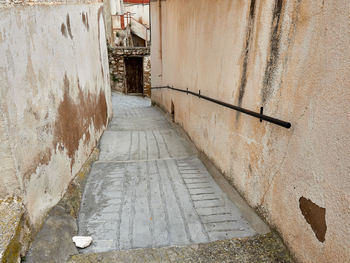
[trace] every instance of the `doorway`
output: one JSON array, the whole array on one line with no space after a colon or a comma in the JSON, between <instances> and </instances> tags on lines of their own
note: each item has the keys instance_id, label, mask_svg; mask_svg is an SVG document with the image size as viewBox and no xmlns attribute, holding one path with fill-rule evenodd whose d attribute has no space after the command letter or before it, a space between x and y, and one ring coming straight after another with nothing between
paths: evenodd
<instances>
[{"instance_id":1,"label":"doorway","mask_svg":"<svg viewBox=\"0 0 350 263\"><path fill-rule=\"evenodd\" d=\"M127 88L126 92L129 94L143 94L143 58L141 57L127 57L129 58L124 58L126 73L126 88Z\"/></svg>"}]
</instances>

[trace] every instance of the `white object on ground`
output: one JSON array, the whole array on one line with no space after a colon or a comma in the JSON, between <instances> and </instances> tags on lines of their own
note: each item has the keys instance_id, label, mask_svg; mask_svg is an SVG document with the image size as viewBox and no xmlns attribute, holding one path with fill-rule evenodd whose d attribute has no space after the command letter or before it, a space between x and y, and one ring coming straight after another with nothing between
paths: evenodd
<instances>
[{"instance_id":1,"label":"white object on ground","mask_svg":"<svg viewBox=\"0 0 350 263\"><path fill-rule=\"evenodd\" d=\"M76 247L81 248L85 248L89 246L92 242L92 237L88 236L74 236L72 239L76 246Z\"/></svg>"}]
</instances>

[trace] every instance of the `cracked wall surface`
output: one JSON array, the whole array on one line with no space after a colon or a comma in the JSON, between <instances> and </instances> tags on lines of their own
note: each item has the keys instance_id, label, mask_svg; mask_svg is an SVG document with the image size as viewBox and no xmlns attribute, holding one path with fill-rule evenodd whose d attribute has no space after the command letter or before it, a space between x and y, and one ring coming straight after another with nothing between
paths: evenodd
<instances>
[{"instance_id":1,"label":"cracked wall surface","mask_svg":"<svg viewBox=\"0 0 350 263\"><path fill-rule=\"evenodd\" d=\"M175 121L183 127L197 146L222 170L226 177L281 235L298 260L302 262L347 262L350 258L350 182L349 178L350 166L350 76L350 54L347 49L350 38L350 2L345 0L329 1L304 1L300 0L276 1L269 0L243 1L227 1L168 0L151 2L152 40L151 54L152 64L152 86L167 85L182 89L188 89L219 100L258 112L263 105L265 114L292 123L291 129L286 129L219 106L192 96L165 89L152 90L152 100L170 112L174 111Z\"/></svg>"},{"instance_id":2,"label":"cracked wall surface","mask_svg":"<svg viewBox=\"0 0 350 263\"><path fill-rule=\"evenodd\" d=\"M108 59L104 25L102 14L102 3L89 1L64 2L56 1L15 1L0 2L0 57L2 62L0 66L0 178L0 201L18 197L23 204L31 226L37 228L46 212L61 199L68 185L94 148L112 114Z\"/></svg>"}]
</instances>

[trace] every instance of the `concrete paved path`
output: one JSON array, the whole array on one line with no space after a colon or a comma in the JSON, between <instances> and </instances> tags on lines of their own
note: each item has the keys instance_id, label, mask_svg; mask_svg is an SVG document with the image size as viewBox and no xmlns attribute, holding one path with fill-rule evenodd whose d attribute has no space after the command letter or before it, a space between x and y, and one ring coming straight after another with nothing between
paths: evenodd
<instances>
[{"instance_id":1,"label":"concrete paved path","mask_svg":"<svg viewBox=\"0 0 350 263\"><path fill-rule=\"evenodd\" d=\"M113 94L114 117L102 138L100 145L101 150L99 160L93 164L85 189L79 216L79 234L92 236L94 241L90 247L80 252L103 252L139 248L150 248L187 245L237 237L254 236L256 233L244 218L239 210L220 189L197 156L197 152L190 142L176 130L160 110L151 106L150 100L138 97Z\"/></svg>"}]
</instances>

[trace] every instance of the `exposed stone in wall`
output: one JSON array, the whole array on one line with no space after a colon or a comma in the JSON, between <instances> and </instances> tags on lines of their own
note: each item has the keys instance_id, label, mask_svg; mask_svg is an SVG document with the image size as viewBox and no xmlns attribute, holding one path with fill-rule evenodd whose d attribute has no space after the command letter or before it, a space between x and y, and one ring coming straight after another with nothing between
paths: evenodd
<instances>
[{"instance_id":1,"label":"exposed stone in wall","mask_svg":"<svg viewBox=\"0 0 350 263\"><path fill-rule=\"evenodd\" d=\"M108 47L109 66L110 72L110 79L112 91L113 90L121 92L126 92L125 88L126 86L125 81L125 66L124 61L123 52L119 50L119 51L109 46Z\"/></svg>"},{"instance_id":2,"label":"exposed stone in wall","mask_svg":"<svg viewBox=\"0 0 350 263\"><path fill-rule=\"evenodd\" d=\"M144 95L149 97L151 93L150 86L151 80L151 76L150 72L151 68L149 56L150 56L150 48L137 47L133 48L119 47L114 47L108 46L108 53L110 68L111 86L113 90L121 92L126 93L126 73L124 59L126 57L143 57L144 84Z\"/></svg>"},{"instance_id":3,"label":"exposed stone in wall","mask_svg":"<svg viewBox=\"0 0 350 263\"><path fill-rule=\"evenodd\" d=\"M18 179L16 175L16 170L15 161L12 153L10 136L8 132L8 125L9 125L6 114L5 107L1 107L1 106L6 104L1 98L3 98L2 94L0 90L0 158L1 162L0 169L0 174L2 179L2 183L0 185L0 200L12 195L20 195L21 191L21 186Z\"/></svg>"},{"instance_id":4,"label":"exposed stone in wall","mask_svg":"<svg viewBox=\"0 0 350 263\"><path fill-rule=\"evenodd\" d=\"M1 200L0 205L0 258L6 262L16 262L14 261L9 261L12 259L16 259L18 257L20 246L17 247L13 253L18 254L11 258L6 251L8 247L11 243L15 235L16 235L17 229L20 224L22 216L24 212L23 202L18 198L9 198L5 200Z\"/></svg>"},{"instance_id":5,"label":"exposed stone in wall","mask_svg":"<svg viewBox=\"0 0 350 263\"><path fill-rule=\"evenodd\" d=\"M150 58L149 56L145 56L143 61L144 63L144 95L150 97L151 97L151 65Z\"/></svg>"}]
</instances>

